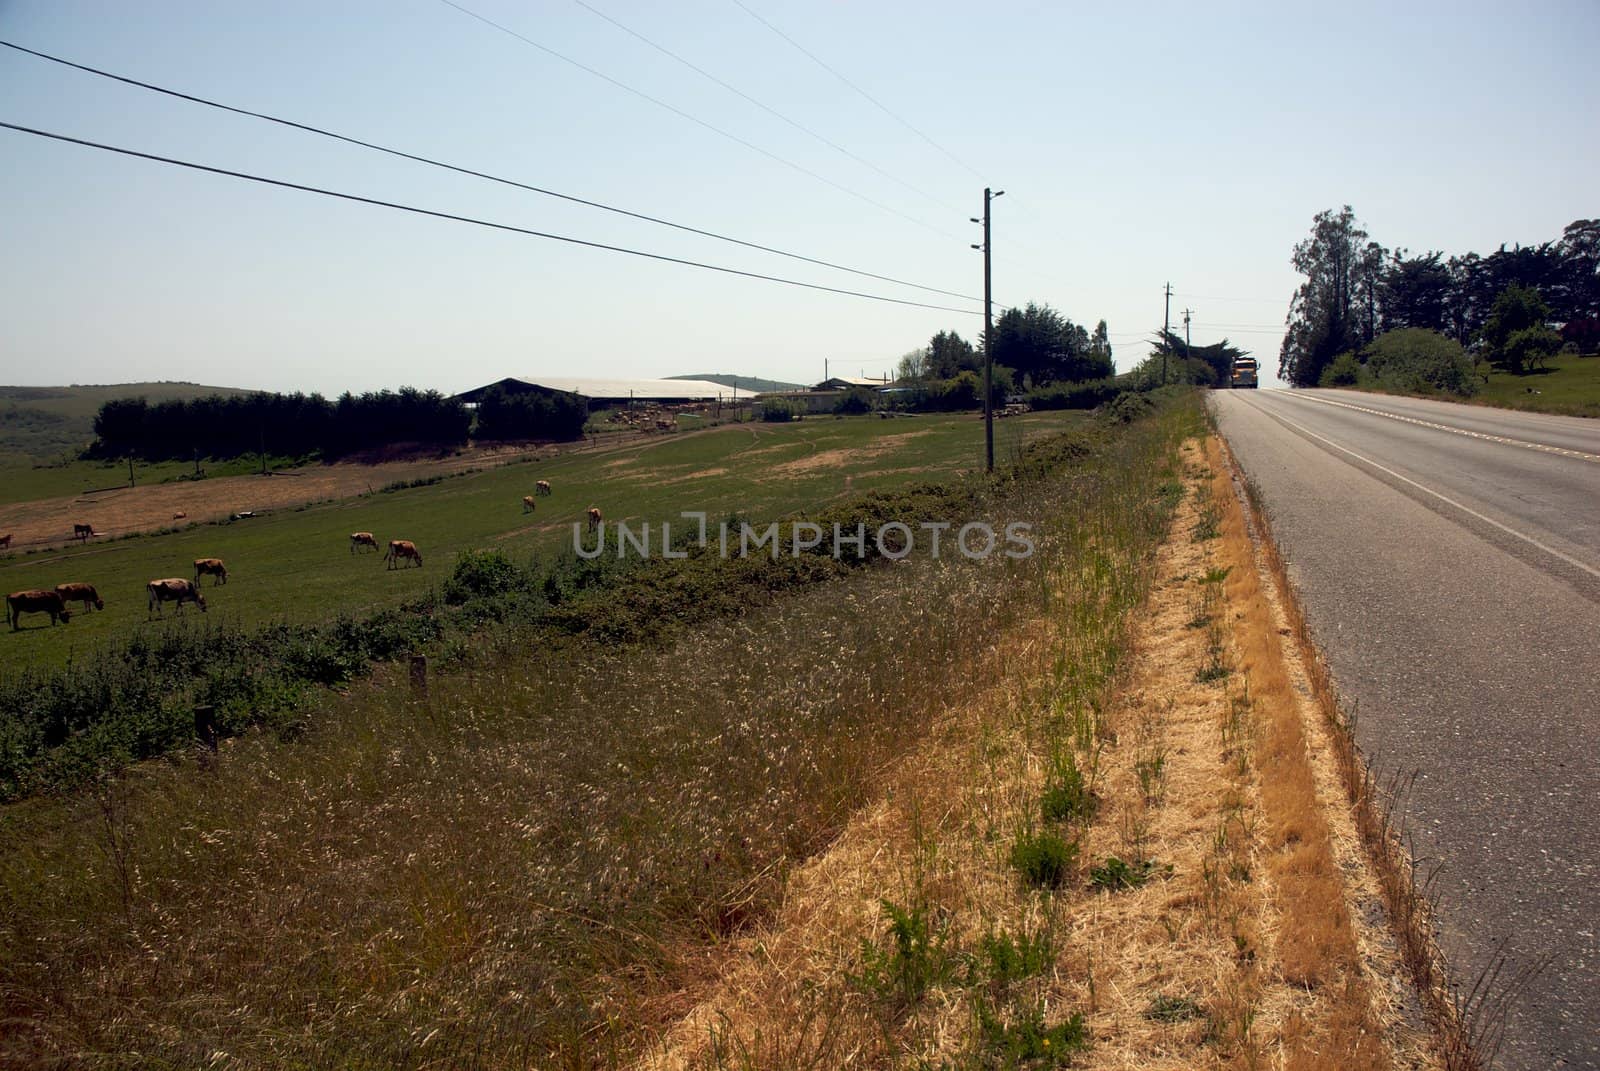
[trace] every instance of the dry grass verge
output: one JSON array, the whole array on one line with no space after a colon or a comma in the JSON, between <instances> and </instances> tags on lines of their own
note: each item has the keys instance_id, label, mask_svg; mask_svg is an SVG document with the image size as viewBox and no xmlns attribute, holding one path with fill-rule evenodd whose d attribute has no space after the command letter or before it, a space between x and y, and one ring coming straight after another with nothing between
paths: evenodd
<instances>
[{"instance_id":1,"label":"dry grass verge","mask_svg":"<svg viewBox=\"0 0 1600 1071\"><path fill-rule=\"evenodd\" d=\"M1319 654L1271 528L1266 508L1222 441L1215 442L1215 465L1230 475L1245 509L1261 567L1271 579L1270 597L1282 632L1292 637L1300 653L1298 689L1307 694L1319 717L1309 724L1346 800L1354 837L1359 841L1382 902L1372 910L1385 916L1411 983L1406 992L1417 995L1436 1039L1442 1062L1449 1071L1477 1071L1492 1064L1506 1004L1527 974L1514 978L1482 977L1463 994L1450 987L1448 969L1435 937L1432 906L1412 854L1404 843L1396 810L1402 794L1397 783L1382 792L1358 751L1352 724L1341 708L1328 666ZM1343 855L1354 851L1346 844Z\"/></svg>"},{"instance_id":2,"label":"dry grass verge","mask_svg":"<svg viewBox=\"0 0 1600 1071\"><path fill-rule=\"evenodd\" d=\"M999 636L1007 674L990 689L946 710L921 747L884 774L885 796L853 817L829 850L794 873L770 922L742 937L714 989L636 1065L642 1069L895 1067L1280 1068L1430 1068L1438 1063L1407 1013L1405 979L1390 941L1355 911L1377 901L1377 880L1367 873L1328 744L1317 728L1301 652L1285 642L1281 611L1258 572L1244 519L1216 443L1184 448L1185 492L1168 540L1151 562L1108 552L1078 560L1053 575L1051 612Z\"/></svg>"}]
</instances>

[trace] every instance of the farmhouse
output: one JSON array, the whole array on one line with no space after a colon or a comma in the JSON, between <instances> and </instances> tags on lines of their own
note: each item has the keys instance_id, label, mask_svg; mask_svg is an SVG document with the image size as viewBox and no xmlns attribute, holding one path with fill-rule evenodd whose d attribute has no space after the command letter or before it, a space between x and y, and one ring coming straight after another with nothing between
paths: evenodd
<instances>
[{"instance_id":1,"label":"farmhouse","mask_svg":"<svg viewBox=\"0 0 1600 1071\"><path fill-rule=\"evenodd\" d=\"M507 394L544 393L567 393L585 397L591 410L638 404L674 405L702 402L749 400L753 393L707 381L662 379L615 379L580 377L549 377L527 378L509 377L459 394L455 397L468 406L476 405L490 390L497 388Z\"/></svg>"}]
</instances>

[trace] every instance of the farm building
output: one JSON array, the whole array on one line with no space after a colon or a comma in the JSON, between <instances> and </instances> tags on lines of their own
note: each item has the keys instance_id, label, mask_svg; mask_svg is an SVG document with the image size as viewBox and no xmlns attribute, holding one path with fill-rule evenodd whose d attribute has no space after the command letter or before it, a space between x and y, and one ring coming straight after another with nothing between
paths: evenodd
<instances>
[{"instance_id":1,"label":"farm building","mask_svg":"<svg viewBox=\"0 0 1600 1071\"><path fill-rule=\"evenodd\" d=\"M749 400L753 393L707 381L662 379L613 379L578 377L541 377L534 379L509 377L459 394L455 397L467 405L475 405L492 389L497 388L508 394L521 394L533 392L577 394L587 399L591 410L638 404L675 405L707 401Z\"/></svg>"},{"instance_id":2,"label":"farm building","mask_svg":"<svg viewBox=\"0 0 1600 1071\"><path fill-rule=\"evenodd\" d=\"M878 379L858 377L832 377L818 384L811 389L815 391L842 391L854 388L880 389L888 385L887 379Z\"/></svg>"}]
</instances>

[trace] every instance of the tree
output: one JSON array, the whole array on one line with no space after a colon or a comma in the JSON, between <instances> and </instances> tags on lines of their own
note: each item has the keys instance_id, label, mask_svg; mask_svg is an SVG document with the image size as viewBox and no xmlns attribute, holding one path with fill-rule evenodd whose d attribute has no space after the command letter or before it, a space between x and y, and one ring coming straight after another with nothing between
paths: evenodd
<instances>
[{"instance_id":1,"label":"tree","mask_svg":"<svg viewBox=\"0 0 1600 1071\"><path fill-rule=\"evenodd\" d=\"M1381 264L1382 248L1369 241L1367 232L1360 226L1348 204L1337 214L1327 209L1314 217L1311 236L1294 247L1291 263L1306 279L1293 296L1288 317L1288 328L1280 354L1280 377L1295 386L1315 386L1324 367L1340 352L1359 348L1367 331L1375 327L1375 274Z\"/></svg>"},{"instance_id":2,"label":"tree","mask_svg":"<svg viewBox=\"0 0 1600 1071\"><path fill-rule=\"evenodd\" d=\"M1381 324L1384 330L1412 327L1440 331L1445 331L1447 305L1451 296L1452 278L1441 252L1431 252L1417 257L1408 257L1405 250L1395 250L1382 270L1378 282L1378 300L1381 310Z\"/></svg>"},{"instance_id":3,"label":"tree","mask_svg":"<svg viewBox=\"0 0 1600 1071\"><path fill-rule=\"evenodd\" d=\"M981 357L970 342L963 339L955 331L947 332L941 331L932 338L927 348L928 358L926 374L930 378L949 379L964 370L980 371L982 367Z\"/></svg>"},{"instance_id":4,"label":"tree","mask_svg":"<svg viewBox=\"0 0 1600 1071\"><path fill-rule=\"evenodd\" d=\"M1108 376L1113 370L1108 343L1104 354L1094 352L1087 331L1048 306L1030 303L1024 308L1009 308L995 324L992 355L995 362L1010 367L1034 386L1057 381L1080 381Z\"/></svg>"},{"instance_id":5,"label":"tree","mask_svg":"<svg viewBox=\"0 0 1600 1071\"><path fill-rule=\"evenodd\" d=\"M924 379L927 375L929 353L928 348L924 347L909 351L901 357L897 365L895 378L900 381Z\"/></svg>"},{"instance_id":6,"label":"tree","mask_svg":"<svg viewBox=\"0 0 1600 1071\"><path fill-rule=\"evenodd\" d=\"M1109 338L1107 322L1102 318L1097 324L1090 341L1090 355L1096 358L1102 358L1109 362L1113 361L1112 347Z\"/></svg>"},{"instance_id":7,"label":"tree","mask_svg":"<svg viewBox=\"0 0 1600 1071\"><path fill-rule=\"evenodd\" d=\"M1204 366L1203 370L1198 368L1180 373L1173 370L1174 366L1169 362L1169 381L1197 383L1201 385L1226 384L1231 382L1231 374L1235 360L1249 355L1249 351L1233 346L1225 337L1222 341L1206 346L1191 346L1180 336L1170 331L1165 331L1152 354L1158 358L1165 355L1185 365L1192 361Z\"/></svg>"},{"instance_id":8,"label":"tree","mask_svg":"<svg viewBox=\"0 0 1600 1071\"><path fill-rule=\"evenodd\" d=\"M1537 290L1513 284L1505 289L1495 301L1481 333L1490 361L1515 374L1523 374L1533 364L1558 351L1561 344L1560 337L1546 325L1551 311Z\"/></svg>"}]
</instances>

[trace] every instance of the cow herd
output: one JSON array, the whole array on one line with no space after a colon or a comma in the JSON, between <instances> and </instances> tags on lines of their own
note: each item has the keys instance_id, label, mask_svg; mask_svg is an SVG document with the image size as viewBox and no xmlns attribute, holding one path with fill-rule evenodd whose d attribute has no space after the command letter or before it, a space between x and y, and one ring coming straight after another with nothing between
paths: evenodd
<instances>
[{"instance_id":1,"label":"cow herd","mask_svg":"<svg viewBox=\"0 0 1600 1071\"><path fill-rule=\"evenodd\" d=\"M35 589L12 592L6 596L7 618L13 631L18 630L21 615L25 613L48 614L52 625L69 622L73 612L68 605L76 602L82 606L80 612L87 613L90 609L103 610L105 604L94 585L83 582L68 582L56 585L53 590ZM148 601L147 614L161 615L163 605L168 602L175 603L180 612L186 603L195 603L203 613L208 608L198 585L202 576L214 576L213 586L226 583L228 573L224 562L217 558L201 558L194 561L195 579L169 578L150 580L146 586Z\"/></svg>"},{"instance_id":2,"label":"cow herd","mask_svg":"<svg viewBox=\"0 0 1600 1071\"><path fill-rule=\"evenodd\" d=\"M7 617L13 631L18 630L21 615L27 613L48 614L52 624L68 622L73 613L68 604L79 604L82 612L104 609L104 602L93 585L81 581L58 584L53 590L35 589L14 592L6 595ZM204 613L208 608L200 584L203 577L212 576L212 587L228 583L228 569L221 558L207 557L193 560L194 577L153 579L147 583L147 616L161 616L164 604L173 603L180 613L186 604L193 603ZM424 564L422 556L413 540L391 539L383 559L390 570L402 567L402 563ZM349 534L350 555L369 550L375 553L380 549L377 539L372 532L360 531ZM538 480L533 495L523 496L524 513L535 511L536 498L553 494L548 480ZM74 537L84 541L97 534L91 524L74 524ZM591 531L601 523L601 510L591 506L585 513ZM0 535L0 550L10 546L12 535Z\"/></svg>"}]
</instances>

